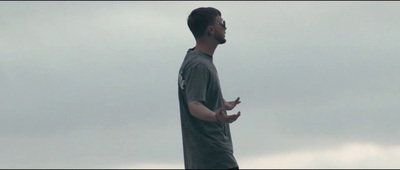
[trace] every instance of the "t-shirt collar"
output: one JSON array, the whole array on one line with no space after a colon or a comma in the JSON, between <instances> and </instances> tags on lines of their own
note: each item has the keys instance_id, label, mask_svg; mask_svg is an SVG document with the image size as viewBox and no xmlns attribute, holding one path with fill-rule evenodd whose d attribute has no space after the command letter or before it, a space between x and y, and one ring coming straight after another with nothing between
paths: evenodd
<instances>
[{"instance_id":1,"label":"t-shirt collar","mask_svg":"<svg viewBox=\"0 0 400 170\"><path fill-rule=\"evenodd\" d=\"M202 54L208 57L210 57L211 61L213 58L214 57L210 55L200 51L195 51L195 49L194 51L195 47L191 48L188 50L188 54L190 52L194 52Z\"/></svg>"}]
</instances>

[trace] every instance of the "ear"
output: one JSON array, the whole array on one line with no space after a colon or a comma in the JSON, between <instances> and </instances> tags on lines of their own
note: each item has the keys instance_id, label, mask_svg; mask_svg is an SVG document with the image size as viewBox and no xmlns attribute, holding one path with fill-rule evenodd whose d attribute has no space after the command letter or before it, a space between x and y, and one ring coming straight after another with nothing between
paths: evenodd
<instances>
[{"instance_id":1,"label":"ear","mask_svg":"<svg viewBox=\"0 0 400 170\"><path fill-rule=\"evenodd\" d=\"M213 33L214 33L214 27L212 26L208 26L208 32Z\"/></svg>"},{"instance_id":2,"label":"ear","mask_svg":"<svg viewBox=\"0 0 400 170\"><path fill-rule=\"evenodd\" d=\"M207 29L207 34L210 38L211 37L211 33L214 33L214 28L212 26L208 26Z\"/></svg>"}]
</instances>

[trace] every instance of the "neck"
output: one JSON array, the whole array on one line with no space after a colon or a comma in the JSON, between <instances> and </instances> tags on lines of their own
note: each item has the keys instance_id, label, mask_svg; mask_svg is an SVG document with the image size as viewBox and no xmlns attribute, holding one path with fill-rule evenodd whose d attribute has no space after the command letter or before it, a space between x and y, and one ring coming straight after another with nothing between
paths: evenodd
<instances>
[{"instance_id":1,"label":"neck","mask_svg":"<svg viewBox=\"0 0 400 170\"><path fill-rule=\"evenodd\" d=\"M203 39L199 39L197 40L196 41L196 45L194 49L194 50L199 51L200 51L207 54L211 56L213 56L214 53L218 45L218 43L211 42Z\"/></svg>"}]
</instances>

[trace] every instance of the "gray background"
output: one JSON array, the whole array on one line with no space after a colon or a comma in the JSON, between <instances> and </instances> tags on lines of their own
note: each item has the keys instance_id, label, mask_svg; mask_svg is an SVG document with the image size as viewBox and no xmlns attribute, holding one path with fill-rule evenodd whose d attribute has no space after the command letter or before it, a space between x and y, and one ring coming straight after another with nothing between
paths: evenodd
<instances>
[{"instance_id":1,"label":"gray background","mask_svg":"<svg viewBox=\"0 0 400 170\"><path fill-rule=\"evenodd\" d=\"M231 101L240 96L242 101L231 113L242 112L242 116L231 127L236 157L241 168L400 168L400 124L400 70L399 45L400 35L400 2L109 2L63 2L0 2L0 168L183 168L183 156L177 90L178 71L187 49L194 47L195 41L186 24L186 18L193 9L202 6L212 6L219 9L227 23L226 44L219 46L214 54L214 61L219 73L224 98Z\"/></svg>"}]
</instances>

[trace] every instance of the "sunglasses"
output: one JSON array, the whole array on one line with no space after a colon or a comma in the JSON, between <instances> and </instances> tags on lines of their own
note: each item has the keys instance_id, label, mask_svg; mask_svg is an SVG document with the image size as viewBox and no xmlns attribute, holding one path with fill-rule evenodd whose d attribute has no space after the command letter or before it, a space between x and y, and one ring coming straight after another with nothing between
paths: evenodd
<instances>
[{"instance_id":1,"label":"sunglasses","mask_svg":"<svg viewBox=\"0 0 400 170\"><path fill-rule=\"evenodd\" d=\"M225 20L221 20L223 21L220 23L223 28L226 28L226 24Z\"/></svg>"}]
</instances>

